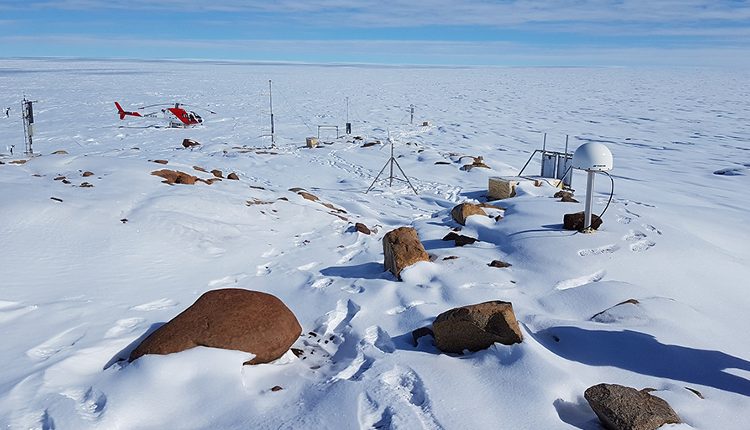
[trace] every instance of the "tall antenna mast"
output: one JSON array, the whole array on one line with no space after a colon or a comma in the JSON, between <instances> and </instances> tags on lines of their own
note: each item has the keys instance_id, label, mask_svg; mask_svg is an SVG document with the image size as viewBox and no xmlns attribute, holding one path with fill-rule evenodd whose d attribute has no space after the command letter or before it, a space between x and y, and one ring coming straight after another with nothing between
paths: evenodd
<instances>
[{"instance_id":1,"label":"tall antenna mast","mask_svg":"<svg viewBox=\"0 0 750 430\"><path fill-rule=\"evenodd\" d=\"M272 142L272 146L275 146L275 137L274 118L272 100L272 82L273 81L269 80L269 97L270 115L271 137Z\"/></svg>"},{"instance_id":2,"label":"tall antenna mast","mask_svg":"<svg viewBox=\"0 0 750 430\"><path fill-rule=\"evenodd\" d=\"M415 106L412 104L410 104L410 124L414 125L413 124L413 122L414 116Z\"/></svg>"}]
</instances>

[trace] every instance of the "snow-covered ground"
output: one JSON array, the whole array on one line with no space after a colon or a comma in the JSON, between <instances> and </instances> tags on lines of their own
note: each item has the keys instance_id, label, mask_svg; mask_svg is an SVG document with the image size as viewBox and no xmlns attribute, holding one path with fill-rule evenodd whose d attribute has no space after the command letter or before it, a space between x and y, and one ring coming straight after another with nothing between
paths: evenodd
<instances>
[{"instance_id":1,"label":"snow-covered ground","mask_svg":"<svg viewBox=\"0 0 750 430\"><path fill-rule=\"evenodd\" d=\"M5 61L0 61L0 107L12 106L10 118L0 118L0 311L0 426L11 428L77 429L332 428L525 429L598 428L597 419L582 397L586 387L603 382L655 389L687 423L669 428L744 429L750 419L750 231L750 92L748 72L711 70L382 68L163 62ZM149 329L174 317L207 290L234 287L271 292L291 307L304 329L297 346L320 358L302 361L290 353L270 365L242 366L248 354L200 347L170 356L146 356L129 365L117 363ZM561 230L562 214L582 210L583 204L558 202L551 187L523 186L516 198L502 201L504 220L472 217L461 232L481 241L458 249L440 239L455 226L448 211L463 200L484 200L489 176L516 174L533 150L541 146L544 131L549 149L562 150L568 133L572 150L586 141L604 142L614 153L615 195L598 233L586 235ZM498 299L512 302L525 338L524 343L457 356L441 354L426 336L413 347L410 333L452 307ZM390 154L387 145L368 147L324 128L321 149L304 149L304 137L317 135L317 125L344 125L348 96L353 132L367 141L393 139L398 160L420 193L415 196L405 184L383 185L363 194ZM400 283L382 268L382 235L399 226L414 226L434 261L407 268ZM127 109L154 103L182 102L215 110L194 130L153 127L158 121L116 118L114 100ZM208 178L192 166L238 173L241 180L169 186L149 172L167 167ZM24 94L36 102L35 151L42 154L21 165L23 142L19 103ZM268 79L272 79L278 148L269 151L268 126ZM459 170L461 155L482 156L491 169ZM609 180L598 178L594 212L601 212L609 196ZM301 186L322 201L308 201L288 189ZM378 231L369 237L352 231L356 221ZM576 172L573 185L583 201L585 176ZM181 148L183 137L204 144L192 151ZM487 266L495 258L513 264L505 270ZM416 105L414 126L409 124L408 105ZM615 305L633 298L638 304ZM165 167L149 160L169 160ZM14 157L5 149L15 143Z\"/></svg>"}]
</instances>

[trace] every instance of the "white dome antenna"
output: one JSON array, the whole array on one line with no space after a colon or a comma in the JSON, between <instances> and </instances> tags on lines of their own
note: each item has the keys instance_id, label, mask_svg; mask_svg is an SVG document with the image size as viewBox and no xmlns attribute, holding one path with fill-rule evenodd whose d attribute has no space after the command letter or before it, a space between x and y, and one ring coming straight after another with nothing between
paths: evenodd
<instances>
[{"instance_id":1,"label":"white dome antenna","mask_svg":"<svg viewBox=\"0 0 750 430\"><path fill-rule=\"evenodd\" d=\"M587 172L587 187L585 203L584 222L584 231L590 231L592 219L592 208L594 176L597 172L605 172L613 169L613 157L611 152L605 145L595 142L589 142L578 147L573 155L572 166L575 169L583 170Z\"/></svg>"}]
</instances>

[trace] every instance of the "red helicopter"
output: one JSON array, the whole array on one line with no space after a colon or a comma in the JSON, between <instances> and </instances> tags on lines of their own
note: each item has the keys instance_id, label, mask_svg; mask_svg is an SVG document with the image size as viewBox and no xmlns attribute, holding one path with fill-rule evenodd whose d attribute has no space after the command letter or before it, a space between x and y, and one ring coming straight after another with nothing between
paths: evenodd
<instances>
[{"instance_id":1,"label":"red helicopter","mask_svg":"<svg viewBox=\"0 0 750 430\"><path fill-rule=\"evenodd\" d=\"M182 108L186 104L176 103L172 107L164 108L160 109L164 119L168 121L170 127L188 127L197 125L203 123L203 118L193 111L189 111ZM117 107L120 120L124 120L125 116L130 116L146 118L158 118L159 111L147 112L140 112L140 110L158 106L172 106L171 104L158 104L141 107L138 111L125 111L117 101L114 105ZM211 115L217 113L206 109Z\"/></svg>"}]
</instances>

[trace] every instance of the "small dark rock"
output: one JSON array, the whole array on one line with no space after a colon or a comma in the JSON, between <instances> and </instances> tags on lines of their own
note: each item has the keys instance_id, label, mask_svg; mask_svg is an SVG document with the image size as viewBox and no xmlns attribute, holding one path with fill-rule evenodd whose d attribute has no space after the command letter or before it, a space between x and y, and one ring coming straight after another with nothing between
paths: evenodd
<instances>
[{"instance_id":1,"label":"small dark rock","mask_svg":"<svg viewBox=\"0 0 750 430\"><path fill-rule=\"evenodd\" d=\"M454 232L450 232L441 240L453 240L455 245L456 246L461 247L466 245L475 243L477 240L476 238L468 237L469 236L460 235Z\"/></svg>"},{"instance_id":2,"label":"small dark rock","mask_svg":"<svg viewBox=\"0 0 750 430\"><path fill-rule=\"evenodd\" d=\"M156 159L158 160L151 160L155 163L161 164L165 165L169 163L168 162L167 160L160 159Z\"/></svg>"},{"instance_id":3,"label":"small dark rock","mask_svg":"<svg viewBox=\"0 0 750 430\"><path fill-rule=\"evenodd\" d=\"M211 172L215 177L219 178L223 178L223 173L221 170L215 169L213 170L211 170Z\"/></svg>"},{"instance_id":4,"label":"small dark rock","mask_svg":"<svg viewBox=\"0 0 750 430\"><path fill-rule=\"evenodd\" d=\"M500 260L493 260L492 262L488 264L488 266L498 268L505 268L513 266L510 263L504 262Z\"/></svg>"},{"instance_id":5,"label":"small dark rock","mask_svg":"<svg viewBox=\"0 0 750 430\"><path fill-rule=\"evenodd\" d=\"M239 178L237 174L233 172L228 175L227 174L227 179L232 180L239 180Z\"/></svg>"},{"instance_id":6,"label":"small dark rock","mask_svg":"<svg viewBox=\"0 0 750 430\"><path fill-rule=\"evenodd\" d=\"M584 226L584 212L577 212L577 213L564 214L563 225L564 230L573 230L582 231ZM592 214L591 226L595 231L599 228L603 222L599 216L595 214Z\"/></svg>"},{"instance_id":7,"label":"small dark rock","mask_svg":"<svg viewBox=\"0 0 750 430\"><path fill-rule=\"evenodd\" d=\"M82 177L87 177L95 175L93 174L95 173L88 171L86 171L82 173Z\"/></svg>"},{"instance_id":8,"label":"small dark rock","mask_svg":"<svg viewBox=\"0 0 750 430\"><path fill-rule=\"evenodd\" d=\"M50 199L55 201L62 202L63 202L63 200L59 198L54 197L50 197Z\"/></svg>"},{"instance_id":9,"label":"small dark rock","mask_svg":"<svg viewBox=\"0 0 750 430\"><path fill-rule=\"evenodd\" d=\"M371 234L371 230L364 224L359 222L354 225L355 230L361 233L366 235L370 235Z\"/></svg>"},{"instance_id":10,"label":"small dark rock","mask_svg":"<svg viewBox=\"0 0 750 430\"><path fill-rule=\"evenodd\" d=\"M280 386L277 385L271 388L272 393L273 392L277 392L282 390L284 389Z\"/></svg>"}]
</instances>

